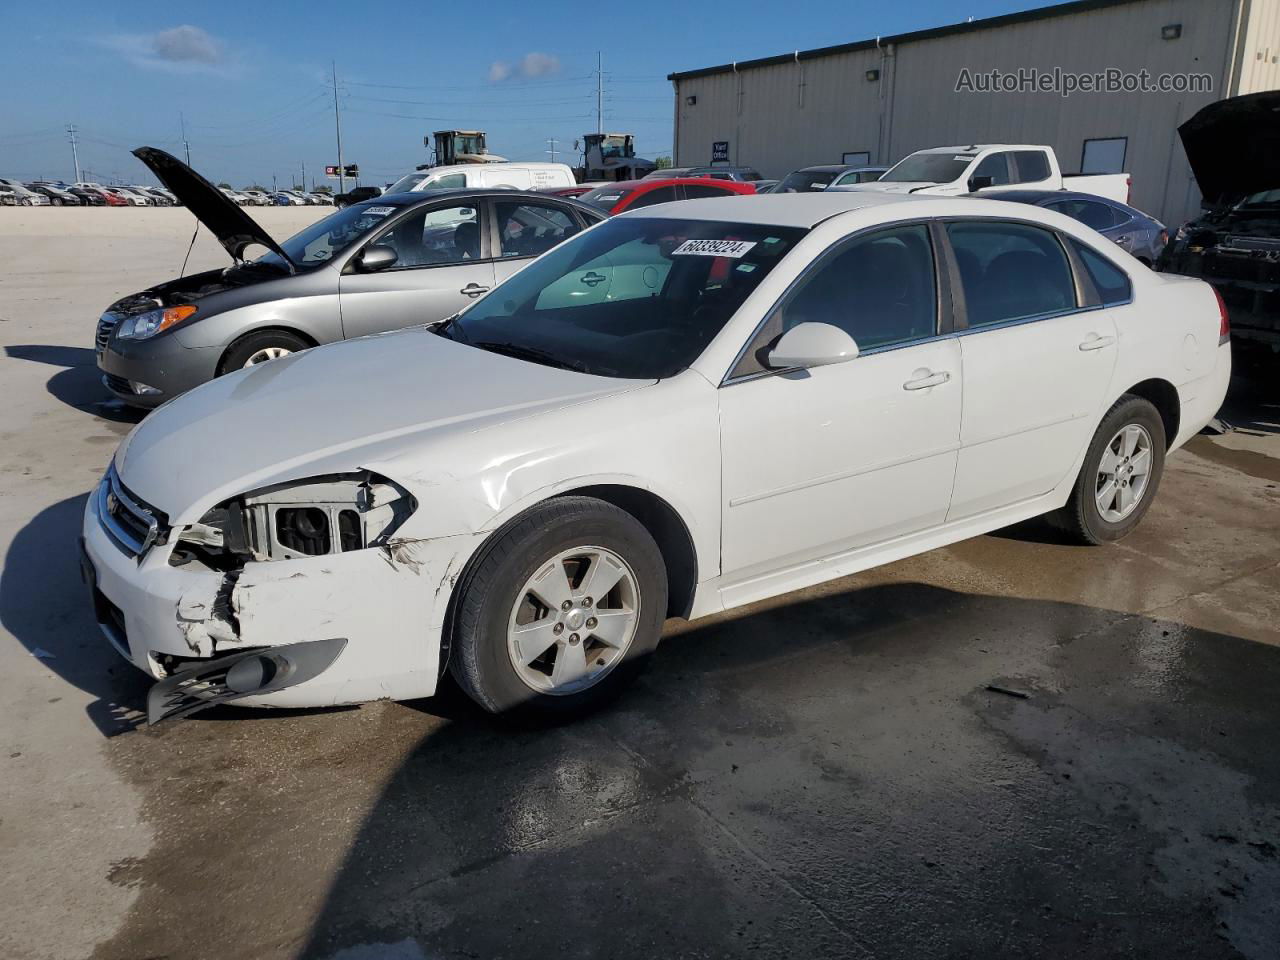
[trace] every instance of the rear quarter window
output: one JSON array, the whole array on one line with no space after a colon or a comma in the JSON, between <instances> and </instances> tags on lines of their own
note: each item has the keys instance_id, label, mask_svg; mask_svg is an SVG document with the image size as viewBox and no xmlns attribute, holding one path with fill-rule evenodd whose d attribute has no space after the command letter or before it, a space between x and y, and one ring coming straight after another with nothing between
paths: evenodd
<instances>
[{"instance_id":1,"label":"rear quarter window","mask_svg":"<svg viewBox=\"0 0 1280 960\"><path fill-rule=\"evenodd\" d=\"M1084 265L1104 305L1116 305L1128 302L1132 299L1132 289L1130 280L1124 271L1090 247L1073 238L1069 238L1069 242Z\"/></svg>"}]
</instances>

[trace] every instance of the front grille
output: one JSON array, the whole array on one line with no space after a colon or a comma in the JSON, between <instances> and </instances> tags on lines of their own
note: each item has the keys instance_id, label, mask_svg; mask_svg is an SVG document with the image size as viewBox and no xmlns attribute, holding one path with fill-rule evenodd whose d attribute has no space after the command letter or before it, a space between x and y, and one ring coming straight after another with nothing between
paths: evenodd
<instances>
[{"instance_id":1,"label":"front grille","mask_svg":"<svg viewBox=\"0 0 1280 960\"><path fill-rule=\"evenodd\" d=\"M1280 270L1275 262L1259 256L1235 255L1216 253L1205 257L1204 262L1204 274L1209 277L1233 280L1273 283L1280 281Z\"/></svg>"},{"instance_id":2,"label":"front grille","mask_svg":"<svg viewBox=\"0 0 1280 960\"><path fill-rule=\"evenodd\" d=\"M100 353L105 349L112 334L122 318L118 315L109 312L103 314L98 321L95 338L95 349Z\"/></svg>"},{"instance_id":3,"label":"front grille","mask_svg":"<svg viewBox=\"0 0 1280 960\"><path fill-rule=\"evenodd\" d=\"M113 541L128 555L139 558L155 543L164 539L167 534L167 519L164 514L137 498L124 487L112 465L99 487L98 494L99 515L105 529Z\"/></svg>"}]
</instances>

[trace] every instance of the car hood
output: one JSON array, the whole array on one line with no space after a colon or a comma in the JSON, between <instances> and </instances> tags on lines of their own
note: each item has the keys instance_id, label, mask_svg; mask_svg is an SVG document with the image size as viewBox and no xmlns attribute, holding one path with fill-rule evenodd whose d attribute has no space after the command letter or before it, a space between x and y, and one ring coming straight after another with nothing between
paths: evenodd
<instances>
[{"instance_id":1,"label":"car hood","mask_svg":"<svg viewBox=\"0 0 1280 960\"><path fill-rule=\"evenodd\" d=\"M1249 194L1280 187L1280 91L1269 91L1217 101L1203 108L1178 128L1185 152L1202 195L1206 201L1216 204L1229 203Z\"/></svg>"},{"instance_id":2,"label":"car hood","mask_svg":"<svg viewBox=\"0 0 1280 960\"><path fill-rule=\"evenodd\" d=\"M364 468L405 455L411 448L457 432L468 433L568 404L636 388L650 382L587 375L493 354L415 328L313 348L215 379L158 408L133 430L116 453L115 464L123 483L138 497L165 512L174 523L190 523L212 506L238 494L275 483Z\"/></svg>"},{"instance_id":3,"label":"car hood","mask_svg":"<svg viewBox=\"0 0 1280 960\"><path fill-rule=\"evenodd\" d=\"M294 266L289 257L270 235L235 203L196 171L164 151L151 147L140 147L133 152L199 221L212 232L234 260L241 261L246 248L254 244L265 246L280 257L284 263Z\"/></svg>"}]
</instances>

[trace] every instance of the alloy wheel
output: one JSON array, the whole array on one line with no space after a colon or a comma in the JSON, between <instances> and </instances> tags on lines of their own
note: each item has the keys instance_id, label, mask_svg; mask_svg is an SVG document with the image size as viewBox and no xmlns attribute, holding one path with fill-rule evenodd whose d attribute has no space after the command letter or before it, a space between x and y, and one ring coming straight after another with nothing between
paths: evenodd
<instances>
[{"instance_id":1,"label":"alloy wheel","mask_svg":"<svg viewBox=\"0 0 1280 960\"><path fill-rule=\"evenodd\" d=\"M1095 484L1095 500L1100 517L1110 523L1117 523L1128 517L1140 503L1148 487L1153 461L1151 436L1145 428L1134 422L1121 428L1104 447Z\"/></svg>"}]
</instances>

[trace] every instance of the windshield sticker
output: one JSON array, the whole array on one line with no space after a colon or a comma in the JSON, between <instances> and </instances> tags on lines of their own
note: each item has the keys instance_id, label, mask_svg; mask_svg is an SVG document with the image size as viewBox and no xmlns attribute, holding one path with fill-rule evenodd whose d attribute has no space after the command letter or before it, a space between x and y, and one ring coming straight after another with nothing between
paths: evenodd
<instances>
[{"instance_id":1,"label":"windshield sticker","mask_svg":"<svg viewBox=\"0 0 1280 960\"><path fill-rule=\"evenodd\" d=\"M396 208L391 206L377 206L366 208L361 212L365 215L384 217L394 212Z\"/></svg>"},{"instance_id":2,"label":"windshield sticker","mask_svg":"<svg viewBox=\"0 0 1280 960\"><path fill-rule=\"evenodd\" d=\"M740 258L756 246L755 242L728 240L712 240L699 239L695 240L687 240L672 252L672 256L686 255Z\"/></svg>"},{"instance_id":3,"label":"windshield sticker","mask_svg":"<svg viewBox=\"0 0 1280 960\"><path fill-rule=\"evenodd\" d=\"M736 269L741 272L749 273L753 271L757 268L757 265L752 263L742 263L737 266Z\"/></svg>"},{"instance_id":4,"label":"windshield sticker","mask_svg":"<svg viewBox=\"0 0 1280 960\"><path fill-rule=\"evenodd\" d=\"M954 161L963 162L967 162L973 159L977 155L960 155L952 157Z\"/></svg>"}]
</instances>

